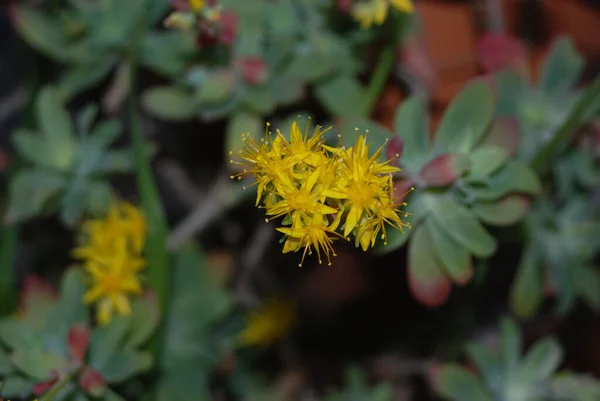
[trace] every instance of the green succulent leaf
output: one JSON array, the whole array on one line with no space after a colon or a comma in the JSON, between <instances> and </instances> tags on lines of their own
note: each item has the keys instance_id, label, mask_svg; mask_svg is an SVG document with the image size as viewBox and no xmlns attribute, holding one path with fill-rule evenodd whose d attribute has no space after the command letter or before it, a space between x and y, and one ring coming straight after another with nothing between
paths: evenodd
<instances>
[{"instance_id":1,"label":"green succulent leaf","mask_svg":"<svg viewBox=\"0 0 600 401\"><path fill-rule=\"evenodd\" d=\"M500 365L500 356L485 346L480 344L473 343L466 346L466 352L468 356L482 374L488 388L500 388L503 380L504 380L504 372L502 372Z\"/></svg>"},{"instance_id":2,"label":"green succulent leaf","mask_svg":"<svg viewBox=\"0 0 600 401\"><path fill-rule=\"evenodd\" d=\"M474 204L472 207L473 212L486 224L501 226L505 226L514 224L524 218L529 209L530 200L524 196L518 195L510 195L496 202L482 202Z\"/></svg>"},{"instance_id":3,"label":"green succulent leaf","mask_svg":"<svg viewBox=\"0 0 600 401\"><path fill-rule=\"evenodd\" d=\"M447 398L454 401L491 401L491 398L486 391L485 387L477 376L458 365L454 364L447 364L435 369L433 381L436 389L438 393Z\"/></svg>"},{"instance_id":4,"label":"green succulent leaf","mask_svg":"<svg viewBox=\"0 0 600 401\"><path fill-rule=\"evenodd\" d=\"M12 398L25 398L31 394L35 383L31 380L20 375L9 375L4 377L2 381L2 385L0 389L0 396L7 399Z\"/></svg>"},{"instance_id":5,"label":"green succulent leaf","mask_svg":"<svg viewBox=\"0 0 600 401\"><path fill-rule=\"evenodd\" d=\"M525 355L521 363L520 370L520 379L526 382L538 383L549 378L559 366L563 358L563 354L560 346L558 342L552 338L544 338L535 343L528 351Z\"/></svg>"},{"instance_id":6,"label":"green succulent leaf","mask_svg":"<svg viewBox=\"0 0 600 401\"><path fill-rule=\"evenodd\" d=\"M530 317L537 311L541 304L543 297L543 276L542 268L539 257L535 248L530 245L524 252L521 260L519 264L517 273L511 289L510 301L512 309L517 316L525 318Z\"/></svg>"},{"instance_id":7,"label":"green succulent leaf","mask_svg":"<svg viewBox=\"0 0 600 401\"><path fill-rule=\"evenodd\" d=\"M38 335L21 321L15 318L8 318L0 321L0 340L10 349L16 350L17 349L41 349L42 345L42 342Z\"/></svg>"},{"instance_id":8,"label":"green succulent leaf","mask_svg":"<svg viewBox=\"0 0 600 401\"><path fill-rule=\"evenodd\" d=\"M126 345L132 348L139 347L149 341L158 326L160 319L160 313L158 301L156 297L153 293L146 293L142 299L135 300L132 305L131 324L131 332L126 342Z\"/></svg>"},{"instance_id":9,"label":"green succulent leaf","mask_svg":"<svg viewBox=\"0 0 600 401\"><path fill-rule=\"evenodd\" d=\"M108 148L118 137L122 130L122 126L120 122L116 120L105 120L97 123L86 140L90 143L92 147L103 150Z\"/></svg>"},{"instance_id":10,"label":"green succulent leaf","mask_svg":"<svg viewBox=\"0 0 600 401\"><path fill-rule=\"evenodd\" d=\"M496 241L483 227L474 213L458 203L449 195L440 195L428 194L423 201L427 202L432 217L436 219L441 227L443 227L446 233L476 256L481 257L488 257L496 251Z\"/></svg>"},{"instance_id":11,"label":"green succulent leaf","mask_svg":"<svg viewBox=\"0 0 600 401\"><path fill-rule=\"evenodd\" d=\"M472 186L468 189L479 201L494 201L510 193L520 193L534 195L539 194L542 188L541 183L537 175L525 164L515 160L508 163L495 174L483 185Z\"/></svg>"},{"instance_id":12,"label":"green succulent leaf","mask_svg":"<svg viewBox=\"0 0 600 401\"><path fill-rule=\"evenodd\" d=\"M434 146L438 152L463 152L468 153L479 143L486 131L490 122L493 112L493 104L492 93L488 85L482 82L476 82L467 85L452 101L448 107L441 120L434 138Z\"/></svg>"},{"instance_id":13,"label":"green succulent leaf","mask_svg":"<svg viewBox=\"0 0 600 401\"><path fill-rule=\"evenodd\" d=\"M440 262L433 246L430 234L426 226L420 225L414 229L413 236L409 244L408 253L408 273L409 287L413 296L420 302L431 307L436 307L441 305L445 302L449 295L451 290L451 282L444 272L444 268Z\"/></svg>"},{"instance_id":14,"label":"green succulent leaf","mask_svg":"<svg viewBox=\"0 0 600 401\"><path fill-rule=\"evenodd\" d=\"M147 111L156 116L167 120L182 121L189 120L195 117L197 109L197 104L193 93L173 86L163 86L161 87L155 87L148 90L142 95L142 102Z\"/></svg>"},{"instance_id":15,"label":"green succulent leaf","mask_svg":"<svg viewBox=\"0 0 600 401\"><path fill-rule=\"evenodd\" d=\"M28 44L45 55L59 61L67 61L70 57L69 46L65 39L62 29L62 25L48 17L48 15L34 7L22 4L13 7L13 19L15 26L19 33Z\"/></svg>"},{"instance_id":16,"label":"green succulent leaf","mask_svg":"<svg viewBox=\"0 0 600 401\"><path fill-rule=\"evenodd\" d=\"M38 121L42 132L47 140L46 144L52 150L48 151L53 155L54 167L60 170L66 170L71 166L75 160L75 129L68 113L64 106L62 97L57 89L53 87L45 87L39 93L36 100L36 109Z\"/></svg>"},{"instance_id":17,"label":"green succulent leaf","mask_svg":"<svg viewBox=\"0 0 600 401\"><path fill-rule=\"evenodd\" d=\"M402 138L404 149L401 163L407 166L410 171L418 171L429 156L430 149L431 145L429 139L429 130L427 124L426 106L423 100L415 95L402 102L396 111L394 122L394 132Z\"/></svg>"},{"instance_id":18,"label":"green succulent leaf","mask_svg":"<svg viewBox=\"0 0 600 401\"><path fill-rule=\"evenodd\" d=\"M210 71L206 79L203 80L201 85L195 96L197 102L202 105L210 105L219 104L224 102L231 98L235 91L239 80L235 72L227 69Z\"/></svg>"},{"instance_id":19,"label":"green succulent leaf","mask_svg":"<svg viewBox=\"0 0 600 401\"><path fill-rule=\"evenodd\" d=\"M465 178L467 182L481 182L486 180L490 175L494 173L505 164L508 160L509 155L504 149L498 146L490 145L486 145L477 148L469 155L471 163L469 172L467 177Z\"/></svg>"},{"instance_id":20,"label":"green succulent leaf","mask_svg":"<svg viewBox=\"0 0 600 401\"><path fill-rule=\"evenodd\" d=\"M89 324L88 309L83 302L83 299L86 289L83 273L78 267L71 267L63 275L60 290L61 297L60 304L62 318L65 322L66 326L65 330L65 334L72 325L79 323Z\"/></svg>"},{"instance_id":21,"label":"green succulent leaf","mask_svg":"<svg viewBox=\"0 0 600 401\"><path fill-rule=\"evenodd\" d=\"M600 310L600 276L596 268L584 266L577 269L573 269L573 277L575 289L593 310Z\"/></svg>"},{"instance_id":22,"label":"green succulent leaf","mask_svg":"<svg viewBox=\"0 0 600 401\"><path fill-rule=\"evenodd\" d=\"M335 69L335 61L330 55L322 53L318 53L313 50L305 49L304 48L294 53L294 57L288 66L285 72L287 75L301 79L310 83L316 82L329 76Z\"/></svg>"},{"instance_id":23,"label":"green succulent leaf","mask_svg":"<svg viewBox=\"0 0 600 401\"><path fill-rule=\"evenodd\" d=\"M260 139L264 131L263 121L260 115L244 110L240 110L231 116L228 122L226 134L226 155L229 155L231 151L235 154L243 148L244 144L242 134L251 134L258 142Z\"/></svg>"},{"instance_id":24,"label":"green succulent leaf","mask_svg":"<svg viewBox=\"0 0 600 401\"><path fill-rule=\"evenodd\" d=\"M16 173L10 182L9 193L9 205L6 214L6 219L10 222L20 221L37 215L43 212L48 202L63 189L66 184L65 178L61 175L51 170L31 169L25 169Z\"/></svg>"},{"instance_id":25,"label":"green succulent leaf","mask_svg":"<svg viewBox=\"0 0 600 401\"><path fill-rule=\"evenodd\" d=\"M12 362L11 362L9 354L5 351L3 347L0 346L0 376L6 376L12 373L14 369L13 370Z\"/></svg>"},{"instance_id":26,"label":"green succulent leaf","mask_svg":"<svg viewBox=\"0 0 600 401\"><path fill-rule=\"evenodd\" d=\"M12 355L11 359L14 365L17 369L33 379L42 380L50 378L51 372L55 370L58 371L66 367L67 361L63 356L51 353L45 352L38 348L26 349L22 348L18 348Z\"/></svg>"},{"instance_id":27,"label":"green succulent leaf","mask_svg":"<svg viewBox=\"0 0 600 401\"><path fill-rule=\"evenodd\" d=\"M446 232L436 219L430 217L425 220L425 224L437 255L443 266L447 274L456 282L460 284L465 284L471 279L473 272L470 255L467 250L446 233Z\"/></svg>"},{"instance_id":28,"label":"green succulent leaf","mask_svg":"<svg viewBox=\"0 0 600 401\"><path fill-rule=\"evenodd\" d=\"M495 74L494 79L494 83L496 98L496 116L518 116L521 108L524 95L528 92L529 86L524 75L515 70L504 70Z\"/></svg>"},{"instance_id":29,"label":"green succulent leaf","mask_svg":"<svg viewBox=\"0 0 600 401\"><path fill-rule=\"evenodd\" d=\"M62 222L68 227L73 227L81 220L84 211L87 194L87 182L83 180L79 180L72 183L63 196L60 203L61 208L60 211L60 217Z\"/></svg>"},{"instance_id":30,"label":"green succulent leaf","mask_svg":"<svg viewBox=\"0 0 600 401\"><path fill-rule=\"evenodd\" d=\"M263 115L269 114L273 112L276 106L272 88L265 84L264 85L246 86L242 92L240 102L242 106L250 111Z\"/></svg>"},{"instance_id":31,"label":"green succulent leaf","mask_svg":"<svg viewBox=\"0 0 600 401\"><path fill-rule=\"evenodd\" d=\"M153 366L153 359L150 353L143 352L139 352L129 348L125 348L115 350L107 361L104 367L101 371L102 375L106 381L109 384L122 382L138 374L148 371Z\"/></svg>"},{"instance_id":32,"label":"green succulent leaf","mask_svg":"<svg viewBox=\"0 0 600 401\"><path fill-rule=\"evenodd\" d=\"M17 151L26 159L30 162L40 166L41 167L52 168L56 168L54 155L52 152L52 147L47 144L46 138L37 133L23 129L18 129L13 136L13 142Z\"/></svg>"},{"instance_id":33,"label":"green succulent leaf","mask_svg":"<svg viewBox=\"0 0 600 401\"><path fill-rule=\"evenodd\" d=\"M547 96L559 96L570 90L577 82L583 70L584 65L584 61L582 57L575 48L571 40L563 36L554 42L549 54L542 65L541 74L539 81L539 87L545 92Z\"/></svg>"},{"instance_id":34,"label":"green succulent leaf","mask_svg":"<svg viewBox=\"0 0 600 401\"><path fill-rule=\"evenodd\" d=\"M328 112L333 116L348 117L358 116L362 115L362 111L364 95L364 91L360 84L353 78L346 76L340 75L316 84L315 89L315 94L317 98Z\"/></svg>"},{"instance_id":35,"label":"green succulent leaf","mask_svg":"<svg viewBox=\"0 0 600 401\"><path fill-rule=\"evenodd\" d=\"M109 364L115 353L117 353L127 334L130 328L131 320L119 316L111 319L110 323L95 330L92 334L90 345L89 362L89 366L104 374L104 370Z\"/></svg>"},{"instance_id":36,"label":"green succulent leaf","mask_svg":"<svg viewBox=\"0 0 600 401\"><path fill-rule=\"evenodd\" d=\"M515 321L509 318L504 318L501 324L501 351L502 361L505 371L509 372L518 369L522 347L522 336Z\"/></svg>"},{"instance_id":37,"label":"green succulent leaf","mask_svg":"<svg viewBox=\"0 0 600 401\"><path fill-rule=\"evenodd\" d=\"M72 65L62 74L58 82L58 87L61 93L68 99L75 97L87 89L99 84L113 69L116 65L118 59L112 58L105 58L84 63Z\"/></svg>"}]
</instances>

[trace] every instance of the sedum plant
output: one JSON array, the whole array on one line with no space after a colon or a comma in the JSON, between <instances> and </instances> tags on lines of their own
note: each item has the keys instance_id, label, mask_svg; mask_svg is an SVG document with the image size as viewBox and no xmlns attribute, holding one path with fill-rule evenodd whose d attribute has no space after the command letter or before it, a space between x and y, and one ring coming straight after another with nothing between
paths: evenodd
<instances>
[{"instance_id":1,"label":"sedum plant","mask_svg":"<svg viewBox=\"0 0 600 401\"><path fill-rule=\"evenodd\" d=\"M115 401L124 399L111 388L153 367L153 357L141 349L154 333L159 317L155 299L150 295L133 303L133 312L130 318L117 317L105 326L91 328L87 309L82 301L85 288L83 277L78 269L67 270L63 277L59 297L52 288L35 277L30 277L25 288L21 308L18 315L0 320L0 373L3 377L1 392L2 397L26 397L33 394L39 397L43 395L54 401L69 399L85 400L90 398Z\"/></svg>"},{"instance_id":2,"label":"sedum plant","mask_svg":"<svg viewBox=\"0 0 600 401\"><path fill-rule=\"evenodd\" d=\"M94 125L98 109L94 106L85 107L79 114L76 120L72 121L55 87L46 87L37 95L36 104L37 130L19 129L14 134L14 144L17 151L27 164L15 174L10 183L8 209L5 217L11 222L21 221L45 213L59 211L62 222L69 226L74 226L86 212L96 214L104 211L112 197L112 190L107 180L110 175L117 173L130 172L132 167L130 150L109 150L109 146L116 140L120 130L119 123L112 120L100 122Z\"/></svg>"},{"instance_id":3,"label":"sedum plant","mask_svg":"<svg viewBox=\"0 0 600 401\"><path fill-rule=\"evenodd\" d=\"M563 314L569 311L579 296L594 310L600 309L600 275L593 265L594 257L600 249L600 222L592 215L589 200L582 196L573 195L563 204L545 198L537 201L526 221L527 232L530 239L526 244L512 288L511 302L514 312L521 317L531 317L539 308L547 290L556 295L558 312Z\"/></svg>"},{"instance_id":4,"label":"sedum plant","mask_svg":"<svg viewBox=\"0 0 600 401\"><path fill-rule=\"evenodd\" d=\"M436 131L433 141L429 140L424 101L414 97L403 102L395 114L396 144L400 143L403 149L400 165L402 171L396 184L400 194L412 186L417 189L408 196L407 213L415 214L409 220L414 228L406 233L391 232L387 245L380 243L379 250L384 253L398 248L411 238L408 247L408 274L411 291L418 300L430 306L441 305L449 295L452 281L464 286L473 276L472 257L485 258L493 254L497 246L496 239L485 229L483 224L499 226L511 225L522 219L528 211L529 196L540 193L541 185L535 173L525 164L511 158L511 142L503 142L505 127L492 122L493 105L492 92L484 83L476 82L468 85L449 105Z\"/></svg>"},{"instance_id":5,"label":"sedum plant","mask_svg":"<svg viewBox=\"0 0 600 401\"><path fill-rule=\"evenodd\" d=\"M455 401L590 401L600 399L600 382L593 378L566 372L556 372L562 362L563 354L559 343L551 337L543 338L532 345L524 356L521 356L523 339L514 320L506 319L502 322L502 331L497 349L478 344L468 344L466 350L469 358L473 363L475 371L456 364L445 364L435 367L432 371L432 379L435 389L445 399Z\"/></svg>"},{"instance_id":6,"label":"sedum plant","mask_svg":"<svg viewBox=\"0 0 600 401\"><path fill-rule=\"evenodd\" d=\"M75 96L96 85L108 77L117 66L119 70L118 79L126 79L127 68L125 63L131 44L131 40L139 29L139 24L144 23L149 28L157 22L166 9L166 1L142 0L133 0L125 2L117 0L101 0L97 1L69 0L66 7L43 9L27 1L11 6L10 13L12 21L23 39L33 48L57 62L64 64L66 68L57 85L67 97ZM144 66L162 75L173 77L181 73L183 67L181 55L193 54L195 49L193 39L174 32L154 32L147 29L145 33L141 59Z\"/></svg>"}]
</instances>

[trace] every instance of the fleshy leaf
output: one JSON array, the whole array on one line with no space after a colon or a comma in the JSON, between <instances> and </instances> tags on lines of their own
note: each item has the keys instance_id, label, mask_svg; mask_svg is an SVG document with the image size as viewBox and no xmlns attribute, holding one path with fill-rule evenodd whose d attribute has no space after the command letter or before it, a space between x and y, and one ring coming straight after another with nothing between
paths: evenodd
<instances>
[{"instance_id":1,"label":"fleshy leaf","mask_svg":"<svg viewBox=\"0 0 600 401\"><path fill-rule=\"evenodd\" d=\"M484 181L492 174L505 164L508 159L508 153L503 148L492 145L486 145L478 148L470 154L471 165L469 173L465 179L469 182L477 182Z\"/></svg>"},{"instance_id":2,"label":"fleshy leaf","mask_svg":"<svg viewBox=\"0 0 600 401\"><path fill-rule=\"evenodd\" d=\"M485 83L479 82L474 82L466 86L452 101L445 112L443 116L434 138L434 143L436 150L443 152L469 152L479 142L486 131L491 120L493 112L493 102L491 89Z\"/></svg>"},{"instance_id":3,"label":"fleshy leaf","mask_svg":"<svg viewBox=\"0 0 600 401\"><path fill-rule=\"evenodd\" d=\"M46 320L50 308L54 307L58 301L58 293L51 285L35 275L29 274L25 280L21 294L20 304L20 308L23 315L22 318L29 326L41 331Z\"/></svg>"},{"instance_id":4,"label":"fleshy leaf","mask_svg":"<svg viewBox=\"0 0 600 401\"><path fill-rule=\"evenodd\" d=\"M151 292L145 294L142 298L134 301L132 307L132 323L131 321L132 330L126 343L132 347L141 346L151 338L159 323L160 319L160 313L158 301L155 294Z\"/></svg>"},{"instance_id":5,"label":"fleshy leaf","mask_svg":"<svg viewBox=\"0 0 600 401\"><path fill-rule=\"evenodd\" d=\"M364 98L363 89L359 83L354 79L350 77L340 75L336 77L326 80L315 86L315 94L322 105L332 116L358 116L362 115L363 102Z\"/></svg>"},{"instance_id":6,"label":"fleshy leaf","mask_svg":"<svg viewBox=\"0 0 600 401\"><path fill-rule=\"evenodd\" d=\"M543 64L539 81L540 88L545 92L547 96L558 96L565 93L575 85L583 70L584 65L584 61L582 57L575 48L571 40L565 37L556 40L553 44L550 52Z\"/></svg>"},{"instance_id":7,"label":"fleshy leaf","mask_svg":"<svg viewBox=\"0 0 600 401\"><path fill-rule=\"evenodd\" d=\"M592 267L583 266L578 269L573 269L574 283L577 291L580 295L587 303L591 309L596 310L600 309L600 276L596 268Z\"/></svg>"},{"instance_id":8,"label":"fleshy leaf","mask_svg":"<svg viewBox=\"0 0 600 401\"><path fill-rule=\"evenodd\" d=\"M451 237L439 226L439 222L433 218L427 218L425 222L430 238L431 238L438 257L449 276L456 282L462 285L466 284L471 279L473 272L470 255L466 249L459 244Z\"/></svg>"},{"instance_id":9,"label":"fleshy leaf","mask_svg":"<svg viewBox=\"0 0 600 401\"><path fill-rule=\"evenodd\" d=\"M130 378L135 375L145 372L152 367L153 361L151 354L144 352L138 352L128 348L118 349L112 355L101 372L107 383L109 384L122 382Z\"/></svg>"},{"instance_id":10,"label":"fleshy leaf","mask_svg":"<svg viewBox=\"0 0 600 401\"><path fill-rule=\"evenodd\" d=\"M418 226L414 231L412 240L409 245L408 254L408 278L410 291L418 301L430 307L436 307L442 305L449 296L451 289L450 279L446 276L433 248L431 239L425 226Z\"/></svg>"},{"instance_id":11,"label":"fleshy leaf","mask_svg":"<svg viewBox=\"0 0 600 401\"><path fill-rule=\"evenodd\" d=\"M509 372L518 368L522 347L522 335L515 321L509 318L504 318L501 324L501 340L502 348L501 355L505 371Z\"/></svg>"},{"instance_id":12,"label":"fleshy leaf","mask_svg":"<svg viewBox=\"0 0 600 401\"><path fill-rule=\"evenodd\" d=\"M485 185L470 188L470 190L477 199L481 201L491 201L496 200L510 193L520 193L534 195L538 195L542 188L541 183L537 175L524 163L515 160L508 163L503 167L487 181Z\"/></svg>"},{"instance_id":13,"label":"fleshy leaf","mask_svg":"<svg viewBox=\"0 0 600 401\"><path fill-rule=\"evenodd\" d=\"M491 145L501 147L507 152L509 156L514 156L518 150L520 137L520 131L519 120L515 117L504 116L495 118L490 129L481 146Z\"/></svg>"},{"instance_id":14,"label":"fleshy leaf","mask_svg":"<svg viewBox=\"0 0 600 401\"><path fill-rule=\"evenodd\" d=\"M106 389L106 385L104 379L100 373L100 372L86 366L83 371L79 377L79 383L82 389L88 394L95 398L102 397Z\"/></svg>"},{"instance_id":15,"label":"fleshy leaf","mask_svg":"<svg viewBox=\"0 0 600 401\"><path fill-rule=\"evenodd\" d=\"M524 95L528 93L528 84L524 75L514 70L504 70L494 74L494 86L496 102L496 116L518 116L521 111Z\"/></svg>"},{"instance_id":16,"label":"fleshy leaf","mask_svg":"<svg viewBox=\"0 0 600 401\"><path fill-rule=\"evenodd\" d=\"M130 320L119 316L114 318L106 325L98 328L93 332L91 340L90 351L89 365L102 373L114 354L118 351L130 327Z\"/></svg>"},{"instance_id":17,"label":"fleshy leaf","mask_svg":"<svg viewBox=\"0 0 600 401\"><path fill-rule=\"evenodd\" d=\"M69 331L67 338L67 344L69 351L69 356L75 361L81 364L85 361L85 357L87 352L90 338L90 333L88 327L85 325L80 323L72 326Z\"/></svg>"},{"instance_id":18,"label":"fleshy leaf","mask_svg":"<svg viewBox=\"0 0 600 401\"><path fill-rule=\"evenodd\" d=\"M394 123L394 128L395 134L400 136L403 140L404 155L401 162L413 170L418 170L423 162L425 162L430 150L429 132L427 124L426 106L423 100L417 96L413 96L403 101L396 111Z\"/></svg>"},{"instance_id":19,"label":"fleshy leaf","mask_svg":"<svg viewBox=\"0 0 600 401\"><path fill-rule=\"evenodd\" d=\"M420 177L423 182L430 186L446 186L452 183L463 175L469 168L471 164L469 158L463 154L455 153L446 153L437 157L423 167L420 172Z\"/></svg>"},{"instance_id":20,"label":"fleshy leaf","mask_svg":"<svg viewBox=\"0 0 600 401\"><path fill-rule=\"evenodd\" d=\"M474 204L472 207L473 212L485 223L500 226L511 225L523 219L529 210L530 199L521 195L510 195L496 202L482 202Z\"/></svg>"},{"instance_id":21,"label":"fleshy leaf","mask_svg":"<svg viewBox=\"0 0 600 401\"><path fill-rule=\"evenodd\" d=\"M563 357L562 349L557 341L552 338L545 338L536 342L528 351L523 358L520 368L520 377L523 381L536 383L541 382L549 378L559 366Z\"/></svg>"},{"instance_id":22,"label":"fleshy leaf","mask_svg":"<svg viewBox=\"0 0 600 401\"><path fill-rule=\"evenodd\" d=\"M21 371L25 373L29 376L38 380L46 380L50 378L53 371L57 371L67 366L67 361L61 356L57 354L45 352L38 348L27 349L19 348L12 354L11 359L14 365Z\"/></svg>"},{"instance_id":23,"label":"fleshy leaf","mask_svg":"<svg viewBox=\"0 0 600 401\"><path fill-rule=\"evenodd\" d=\"M491 399L487 393L483 384L479 378L471 372L456 364L447 364L433 368L431 375L434 387L439 394L453 401L490 401Z\"/></svg>"},{"instance_id":24,"label":"fleshy leaf","mask_svg":"<svg viewBox=\"0 0 600 401\"><path fill-rule=\"evenodd\" d=\"M143 95L142 102L147 110L152 114L160 118L177 121L183 121L192 119L196 114L196 104L193 94L184 90L174 87L166 86L156 87L147 90Z\"/></svg>"},{"instance_id":25,"label":"fleshy leaf","mask_svg":"<svg viewBox=\"0 0 600 401\"><path fill-rule=\"evenodd\" d=\"M495 388L503 382L503 373L500 368L499 361L499 356L496 351L495 353L487 346L475 343L466 345L466 353L477 368L483 375L488 388Z\"/></svg>"},{"instance_id":26,"label":"fleshy leaf","mask_svg":"<svg viewBox=\"0 0 600 401\"><path fill-rule=\"evenodd\" d=\"M227 125L226 138L226 143L225 148L227 157L229 157L230 152L236 153L244 147L242 135L245 134L250 134L258 141L264 134L264 128L261 116L257 114L243 110L239 110L230 117ZM234 164L230 164L231 169L238 166Z\"/></svg>"},{"instance_id":27,"label":"fleshy leaf","mask_svg":"<svg viewBox=\"0 0 600 401\"><path fill-rule=\"evenodd\" d=\"M449 195L436 195L430 194L424 199L428 204L432 216L437 219L440 224L449 235L475 255L479 257L488 257L496 251L496 240L485 229L481 224L474 213L468 209L454 201Z\"/></svg>"}]
</instances>

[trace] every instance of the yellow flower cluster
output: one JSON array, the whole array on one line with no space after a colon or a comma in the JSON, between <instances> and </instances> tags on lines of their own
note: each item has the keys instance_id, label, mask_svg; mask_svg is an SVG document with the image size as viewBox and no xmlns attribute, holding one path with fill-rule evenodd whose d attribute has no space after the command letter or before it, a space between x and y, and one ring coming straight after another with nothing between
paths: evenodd
<instances>
[{"instance_id":1,"label":"yellow flower cluster","mask_svg":"<svg viewBox=\"0 0 600 401\"><path fill-rule=\"evenodd\" d=\"M296 320L296 318L292 304L286 299L272 298L261 308L248 314L246 318L246 326L240 335L239 340L242 345L254 345L267 346L283 337L290 331Z\"/></svg>"},{"instance_id":2,"label":"yellow flower cluster","mask_svg":"<svg viewBox=\"0 0 600 401\"><path fill-rule=\"evenodd\" d=\"M360 24L362 29L368 29L374 24L379 25L383 24L387 17L390 6L395 9L401 12L410 13L414 11L414 5L412 0L363 0L354 4L352 8L352 15Z\"/></svg>"},{"instance_id":3,"label":"yellow flower cluster","mask_svg":"<svg viewBox=\"0 0 600 401\"><path fill-rule=\"evenodd\" d=\"M331 265L330 254L335 255L332 241L338 237L348 240L351 233L355 236L355 244L365 250L374 245L379 234L387 244L386 223L400 230L410 225L399 217L408 215L397 208L406 205L394 203L392 174L401 169L378 162L383 146L370 156L366 136L359 136L355 145L347 149L342 143L336 148L325 145L323 134L327 131L318 126L309 138L309 123L303 135L295 121L291 126L289 142L278 129L274 139L269 131L259 144L251 135L243 135L244 147L238 154L240 161L235 162L244 167L244 172L231 177L240 179L244 174L253 173L257 187L256 205L262 204L269 219L283 217L282 226L276 229L285 235L284 253L303 250L301 267L307 252L311 254L315 248L320 264L322 251Z\"/></svg>"},{"instance_id":4,"label":"yellow flower cluster","mask_svg":"<svg viewBox=\"0 0 600 401\"><path fill-rule=\"evenodd\" d=\"M91 283L90 288L84 296L84 303L97 303L97 319L100 324L105 324L109 322L115 312L122 315L129 315L131 311L129 296L140 294L142 289L138 275L146 264L142 254L146 239L147 227L145 218L139 209L128 203L122 202L112 206L103 219L95 219L86 221L82 227L82 244L73 250L73 256L81 261Z\"/></svg>"}]
</instances>

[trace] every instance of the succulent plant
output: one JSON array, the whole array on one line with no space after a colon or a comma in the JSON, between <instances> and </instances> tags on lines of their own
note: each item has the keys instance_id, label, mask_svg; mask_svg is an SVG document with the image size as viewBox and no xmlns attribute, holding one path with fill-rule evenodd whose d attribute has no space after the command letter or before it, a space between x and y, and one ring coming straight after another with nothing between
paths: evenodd
<instances>
[{"instance_id":1,"label":"succulent plant","mask_svg":"<svg viewBox=\"0 0 600 401\"><path fill-rule=\"evenodd\" d=\"M84 108L73 123L59 93L54 87L46 87L39 94L36 100L36 108L39 131L20 129L14 133L14 146L27 164L16 173L10 183L9 203L6 217L8 221L13 222L29 218L41 213L60 211L61 220L67 225L72 226L80 219L85 212L98 213L104 211L112 198L112 190L107 180L108 176L115 173L129 172L132 168L131 155L129 149L109 150L109 146L116 140L120 130L120 124L114 120L102 121L93 126L97 115L97 108L91 105Z\"/></svg>"},{"instance_id":2,"label":"succulent plant","mask_svg":"<svg viewBox=\"0 0 600 401\"><path fill-rule=\"evenodd\" d=\"M74 0L67 2L68 7L62 7L57 10L45 10L25 2L12 5L9 14L16 28L24 40L38 51L54 60L67 66L66 72L60 78L58 86L65 96L74 96L104 80L119 65L123 66L130 49L131 38L135 35L141 22L146 21L148 27L153 26L166 11L168 3L163 1L132 0L125 3L118 0L107 0L91 1ZM142 48L141 61L144 66L162 75L173 77L181 74L187 58L195 52L195 45L193 37L187 37L179 32L154 32L146 31Z\"/></svg>"},{"instance_id":3,"label":"succulent plant","mask_svg":"<svg viewBox=\"0 0 600 401\"><path fill-rule=\"evenodd\" d=\"M539 150L552 139L556 131L562 124L583 92L574 89L584 68L584 60L567 37L561 37L554 42L548 55L543 62L537 83L529 82L527 77L522 70L510 69L500 71L493 76L493 84L496 96L496 116L516 118L515 128L520 132L519 148L517 154L518 158L525 161L531 161Z\"/></svg>"},{"instance_id":4,"label":"succulent plant","mask_svg":"<svg viewBox=\"0 0 600 401\"><path fill-rule=\"evenodd\" d=\"M134 302L132 306L133 313L130 318L119 317L102 327L90 328L88 310L82 300L85 289L82 274L75 268L71 268L63 277L59 296L51 286L34 277L29 277L24 288L21 308L18 315L0 320L0 374L3 378L1 392L2 397L25 397L33 394L37 396L52 392L54 400L91 398L116 401L124 399L109 387L122 382L153 367L153 358L149 353L139 350L153 334L158 324L158 308L154 297L149 295Z\"/></svg>"},{"instance_id":5,"label":"succulent plant","mask_svg":"<svg viewBox=\"0 0 600 401\"><path fill-rule=\"evenodd\" d=\"M556 294L558 311L565 314L579 296L591 307L596 310L600 308L600 274L593 264L593 258L600 249L600 222L591 213L588 199L584 196L572 196L564 205L547 199L540 199L534 205L526 221L527 231L530 239L521 259L512 289L511 300L512 307L516 314L522 317L529 317L537 311L545 295L549 292Z\"/></svg>"},{"instance_id":6,"label":"succulent plant","mask_svg":"<svg viewBox=\"0 0 600 401\"><path fill-rule=\"evenodd\" d=\"M444 302L450 293L452 281L464 286L473 276L472 257L487 258L496 251L496 239L486 231L482 223L500 226L513 224L523 218L528 210L530 196L540 193L540 183L536 175L527 165L511 158L515 141L505 135L507 120L492 121L493 102L491 89L482 82L475 82L468 85L449 105L431 142L428 130L424 102L415 96L402 103L396 113L395 125L396 135L388 147L403 147L400 162L401 172L396 187L401 196L410 187L416 188L407 198L407 212L412 213L412 230L405 232L390 232L388 244L380 243L379 252L388 252L401 246L411 237L408 249L408 274L411 291L418 300L427 305L436 306Z\"/></svg>"},{"instance_id":7,"label":"succulent plant","mask_svg":"<svg viewBox=\"0 0 600 401\"><path fill-rule=\"evenodd\" d=\"M345 379L345 389L342 391L332 392L321 400L326 401L348 401L353 400L376 401L391 401L393 398L393 388L390 383L381 383L373 387L369 386L365 372L364 372L357 367L351 366L346 370Z\"/></svg>"},{"instance_id":8,"label":"succulent plant","mask_svg":"<svg viewBox=\"0 0 600 401\"><path fill-rule=\"evenodd\" d=\"M522 337L516 324L511 319L505 319L502 324L502 331L498 349L494 349L480 344L471 344L466 347L467 354L474 365L474 370L455 364L445 364L433 367L431 378L438 393L447 400L462 401L591 401L600 398L600 383L593 378L566 372L555 373L562 361L563 355L559 342L550 337L540 339L530 347L526 354L521 358L522 346Z\"/></svg>"}]
</instances>

